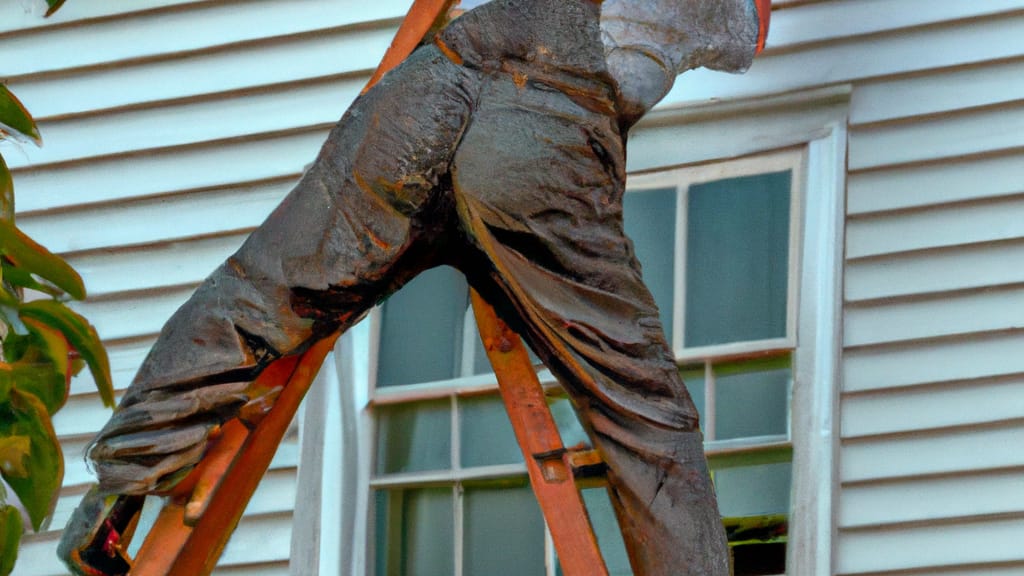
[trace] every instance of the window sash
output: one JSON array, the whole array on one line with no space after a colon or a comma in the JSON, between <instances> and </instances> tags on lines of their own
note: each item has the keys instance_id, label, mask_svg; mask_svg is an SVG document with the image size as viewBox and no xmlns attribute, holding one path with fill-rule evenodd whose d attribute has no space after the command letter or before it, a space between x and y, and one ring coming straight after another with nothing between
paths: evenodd
<instances>
[{"instance_id":1,"label":"window sash","mask_svg":"<svg viewBox=\"0 0 1024 576\"><path fill-rule=\"evenodd\" d=\"M630 176L627 194L637 194L645 191L673 188L677 190L675 239L675 266L673 284L673 303L672 326L666 327L676 361L682 364L704 361L716 357L732 357L784 349L793 350L796 346L796 331L800 266L799 261L802 233L802 194L805 176L806 155L805 146L762 155L634 175ZM741 341L687 348L685 344L685 330L686 245L689 190L691 186L724 179L784 171L791 171L786 317L785 335L781 338Z\"/></svg>"}]
</instances>

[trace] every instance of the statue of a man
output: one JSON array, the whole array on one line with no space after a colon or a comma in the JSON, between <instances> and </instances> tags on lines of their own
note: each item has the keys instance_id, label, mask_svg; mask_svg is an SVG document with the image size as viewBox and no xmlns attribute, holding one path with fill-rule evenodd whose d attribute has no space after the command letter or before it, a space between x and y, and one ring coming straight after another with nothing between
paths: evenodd
<instances>
[{"instance_id":1,"label":"statue of a man","mask_svg":"<svg viewBox=\"0 0 1024 576\"><path fill-rule=\"evenodd\" d=\"M422 270L447 263L465 274L469 282L528 343L570 393L581 421L608 464L610 493L636 573L649 576L728 575L726 543L704 456L697 412L679 376L622 220L626 130L669 91L676 75L698 65L733 71L745 70L763 41L768 9L766 0L591 0L495 0L457 18L353 104L332 131L315 162L280 206L170 319L109 423L100 433L89 451L103 494L138 494L169 488L203 456L210 432L252 398L247 383L278 357L300 353L317 340L349 327Z\"/></svg>"}]
</instances>

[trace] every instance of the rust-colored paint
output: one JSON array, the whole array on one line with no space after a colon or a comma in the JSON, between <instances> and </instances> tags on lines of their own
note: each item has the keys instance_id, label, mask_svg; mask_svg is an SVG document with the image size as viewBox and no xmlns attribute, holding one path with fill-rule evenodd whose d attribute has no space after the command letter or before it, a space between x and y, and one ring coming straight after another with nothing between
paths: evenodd
<instances>
[{"instance_id":1,"label":"rust-colored paint","mask_svg":"<svg viewBox=\"0 0 1024 576\"><path fill-rule=\"evenodd\" d=\"M367 91L380 80L383 75L403 61L432 30L440 27L446 19L449 11L459 0L416 0L411 7L379 65L362 93Z\"/></svg>"},{"instance_id":2,"label":"rust-colored paint","mask_svg":"<svg viewBox=\"0 0 1024 576\"><path fill-rule=\"evenodd\" d=\"M557 427L548 408L543 390L520 338L498 317L494 309L473 290L472 301L475 315L488 357L496 373L501 393L519 445L523 452L532 486L550 530L564 574L568 576L607 576L607 572L581 496L576 485L569 452L565 450Z\"/></svg>"},{"instance_id":3,"label":"rust-colored paint","mask_svg":"<svg viewBox=\"0 0 1024 576\"><path fill-rule=\"evenodd\" d=\"M759 54L763 51L769 30L771 11L771 0L756 0L756 9L758 14L759 24L759 34L757 44L756 53Z\"/></svg>"}]
</instances>

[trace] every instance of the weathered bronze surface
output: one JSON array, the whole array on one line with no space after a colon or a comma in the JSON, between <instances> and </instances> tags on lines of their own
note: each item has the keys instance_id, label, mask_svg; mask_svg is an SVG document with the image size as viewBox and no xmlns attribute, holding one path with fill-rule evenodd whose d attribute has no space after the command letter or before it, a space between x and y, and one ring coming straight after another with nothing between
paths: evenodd
<instances>
[{"instance_id":1,"label":"weathered bronze surface","mask_svg":"<svg viewBox=\"0 0 1024 576\"><path fill-rule=\"evenodd\" d=\"M759 19L754 0L609 0L603 6L589 0L496 0L460 16L353 104L331 133L314 163L281 205L170 319L109 423L102 430L89 451L103 494L140 494L169 489L203 456L211 431L271 393L248 385L265 367L357 322L372 308L423 270L445 264L458 268L510 326L525 339L572 395L580 418L607 463L611 495L637 575L728 574L725 538L704 458L696 409L681 381L622 221L626 131L669 90L677 73L701 65L730 70L745 69L759 44Z\"/></svg>"}]
</instances>

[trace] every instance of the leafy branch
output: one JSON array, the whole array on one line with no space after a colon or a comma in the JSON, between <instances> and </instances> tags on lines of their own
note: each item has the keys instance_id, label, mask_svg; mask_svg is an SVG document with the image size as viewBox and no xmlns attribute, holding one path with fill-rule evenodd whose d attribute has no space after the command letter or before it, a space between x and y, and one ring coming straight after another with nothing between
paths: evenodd
<instances>
[{"instance_id":1,"label":"leafy branch","mask_svg":"<svg viewBox=\"0 0 1024 576\"><path fill-rule=\"evenodd\" d=\"M0 343L0 477L0 576L10 575L16 559L18 545L25 528L21 512L9 503L5 484L14 492L27 514L31 528L37 532L45 527L53 511L63 479L64 459L51 418L66 403L71 378L87 365L105 405L113 408L114 398L108 358L94 327L65 304L68 299L83 299L86 294L82 279L75 270L62 259L31 239L15 225L13 180L6 163L0 154ZM33 118L13 93L0 83L0 140L13 139L41 144L41 136ZM48 0L49 16L65 0Z\"/></svg>"}]
</instances>

